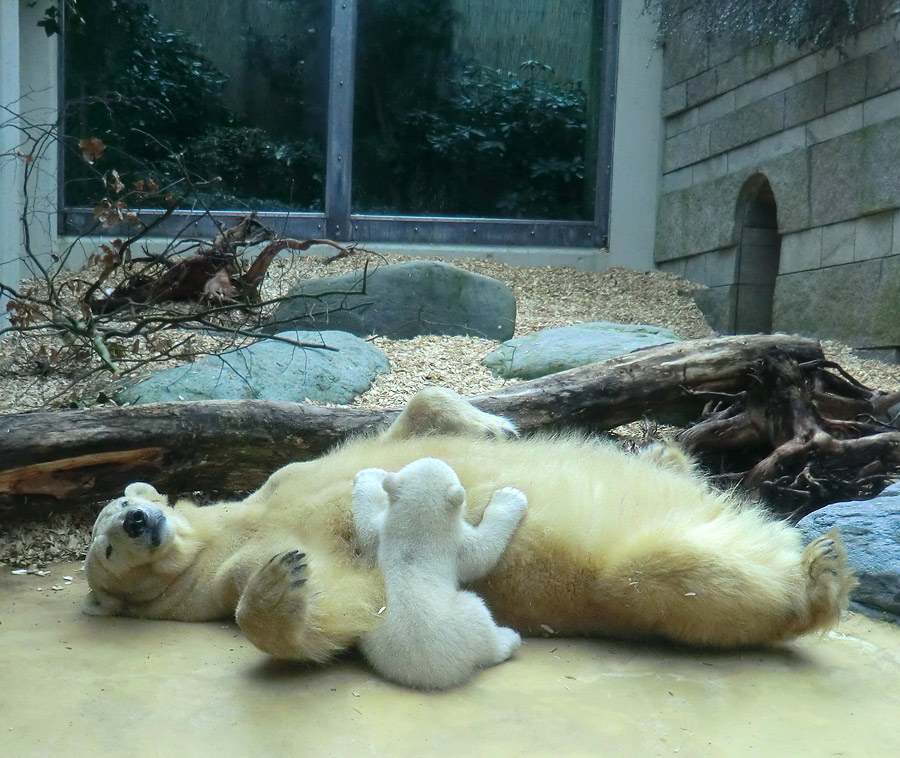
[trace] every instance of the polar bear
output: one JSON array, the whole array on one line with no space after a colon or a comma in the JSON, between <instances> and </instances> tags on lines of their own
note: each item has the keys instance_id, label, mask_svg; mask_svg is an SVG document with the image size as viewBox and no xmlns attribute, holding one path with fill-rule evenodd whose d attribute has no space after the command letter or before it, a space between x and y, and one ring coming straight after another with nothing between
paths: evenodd
<instances>
[{"instance_id":1,"label":"polar bear","mask_svg":"<svg viewBox=\"0 0 900 758\"><path fill-rule=\"evenodd\" d=\"M461 517L466 493L453 469L436 458L423 458L406 465L396 474L375 468L364 469L356 477L351 495L356 533L366 548L376 547L377 561L386 585L386 605L380 622L360 639L360 648L368 661L382 676L405 685L426 689L447 689L464 683L479 668L496 665L508 659L522 644L517 631L496 625L480 596L459 588L459 582L478 580L495 567L528 507L524 494L509 486L493 493L480 525L474 528Z\"/></svg>"},{"instance_id":2,"label":"polar bear","mask_svg":"<svg viewBox=\"0 0 900 758\"><path fill-rule=\"evenodd\" d=\"M772 643L835 625L853 584L840 538L832 532L803 547L799 531L733 492L717 492L680 457L655 450L645 455L625 453L612 443L573 435L516 437L509 421L479 410L451 390L428 388L415 395L387 431L350 440L317 459L285 465L245 499L200 508L184 501L171 506L149 485L134 485L100 512L84 567L90 590L84 609L89 613L193 621L235 617L245 636L261 650L277 658L324 662L374 629L385 601L384 581L378 567L363 555L364 545L352 524L351 487L357 471L373 467L396 471L419 457L438 457L454 469L467 493L466 521L479 525L492 492L511 485L527 496L528 514L493 571L470 586L484 599L497 623L526 635L597 635L666 640L679 644L724 648Z\"/></svg>"}]
</instances>

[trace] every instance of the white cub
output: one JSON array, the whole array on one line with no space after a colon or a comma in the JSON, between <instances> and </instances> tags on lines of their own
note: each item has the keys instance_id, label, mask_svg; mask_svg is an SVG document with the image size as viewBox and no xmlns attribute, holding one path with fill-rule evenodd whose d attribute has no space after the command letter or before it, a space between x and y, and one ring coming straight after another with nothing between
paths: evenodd
<instances>
[{"instance_id":1,"label":"white cub","mask_svg":"<svg viewBox=\"0 0 900 758\"><path fill-rule=\"evenodd\" d=\"M462 519L465 492L454 470L440 459L423 458L406 465L396 474L372 468L358 472L354 482L352 499L356 533L363 552L376 556L385 579L387 599L381 622L359 640L362 653L381 676L408 686L427 689L445 689L464 683L477 668L495 665L508 659L522 642L516 631L496 625L480 596L459 589L459 584L483 577L497 564L525 513L528 501L521 491L510 487L495 491L477 528Z\"/></svg>"}]
</instances>

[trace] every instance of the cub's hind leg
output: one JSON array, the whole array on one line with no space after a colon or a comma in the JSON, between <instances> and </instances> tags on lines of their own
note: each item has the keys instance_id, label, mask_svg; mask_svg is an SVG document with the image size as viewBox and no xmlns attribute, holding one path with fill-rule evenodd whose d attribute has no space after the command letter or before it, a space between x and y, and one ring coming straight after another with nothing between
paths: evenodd
<instances>
[{"instance_id":1,"label":"cub's hind leg","mask_svg":"<svg viewBox=\"0 0 900 758\"><path fill-rule=\"evenodd\" d=\"M504 438L517 436L518 432L513 424L505 418L479 410L454 391L439 387L428 387L418 392L409 402L406 407L385 433L387 439L404 439L432 435L453 435Z\"/></svg>"}]
</instances>

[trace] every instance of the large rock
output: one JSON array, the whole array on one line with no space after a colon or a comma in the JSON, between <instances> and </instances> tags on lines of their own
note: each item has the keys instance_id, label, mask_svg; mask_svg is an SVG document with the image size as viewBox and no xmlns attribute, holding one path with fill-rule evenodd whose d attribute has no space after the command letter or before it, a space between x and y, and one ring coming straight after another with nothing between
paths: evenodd
<instances>
[{"instance_id":1,"label":"large rock","mask_svg":"<svg viewBox=\"0 0 900 758\"><path fill-rule=\"evenodd\" d=\"M831 504L803 518L798 525L810 541L837 525L847 546L849 560L857 574L859 584L851 596L859 610L871 612L900 624L900 484L894 484L872 499Z\"/></svg>"},{"instance_id":2,"label":"large rock","mask_svg":"<svg viewBox=\"0 0 900 758\"><path fill-rule=\"evenodd\" d=\"M158 371L142 382L118 393L115 402L137 404L181 400L244 399L259 399L301 402L306 399L337 404L347 404L370 387L375 375L389 370L389 363L383 353L366 341L344 332L322 332L290 331L278 335L298 342L325 345L338 351L299 347L276 340L265 340L222 356L207 356L187 365Z\"/></svg>"},{"instance_id":3,"label":"large rock","mask_svg":"<svg viewBox=\"0 0 900 758\"><path fill-rule=\"evenodd\" d=\"M532 379L595 362L606 360L640 348L681 340L675 333L665 328L642 325L629 325L605 322L593 322L567 327L549 329L509 340L487 356L483 362L494 375L506 378Z\"/></svg>"},{"instance_id":4,"label":"large rock","mask_svg":"<svg viewBox=\"0 0 900 758\"><path fill-rule=\"evenodd\" d=\"M413 261L370 270L366 278L364 293L362 272L301 282L290 293L291 297L279 306L265 330L270 332L287 328L341 330L361 336L380 335L396 339L413 337L425 334L476 336L494 340L511 338L515 325L516 307L513 292L500 281L446 263L433 261Z\"/></svg>"}]
</instances>

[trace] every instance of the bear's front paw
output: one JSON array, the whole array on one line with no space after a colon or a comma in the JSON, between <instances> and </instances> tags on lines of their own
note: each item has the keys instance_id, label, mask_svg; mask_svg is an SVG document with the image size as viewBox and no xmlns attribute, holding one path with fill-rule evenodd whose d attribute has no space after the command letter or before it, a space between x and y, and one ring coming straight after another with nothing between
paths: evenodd
<instances>
[{"instance_id":1,"label":"bear's front paw","mask_svg":"<svg viewBox=\"0 0 900 758\"><path fill-rule=\"evenodd\" d=\"M304 561L306 554L295 549L275 555L252 575L240 599L236 614L238 623L243 629L245 624L252 625L259 619L262 623L277 616L284 617L300 617L306 606L306 587L308 576L308 565Z\"/></svg>"},{"instance_id":2,"label":"bear's front paw","mask_svg":"<svg viewBox=\"0 0 900 758\"><path fill-rule=\"evenodd\" d=\"M505 487L496 490L492 497L488 507L497 511L508 515L514 517L517 522L523 517L528 507L528 503L526 495L521 491L513 487Z\"/></svg>"}]
</instances>

